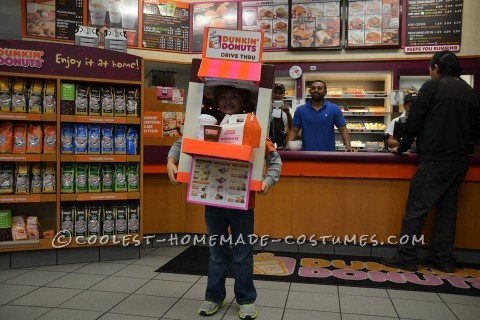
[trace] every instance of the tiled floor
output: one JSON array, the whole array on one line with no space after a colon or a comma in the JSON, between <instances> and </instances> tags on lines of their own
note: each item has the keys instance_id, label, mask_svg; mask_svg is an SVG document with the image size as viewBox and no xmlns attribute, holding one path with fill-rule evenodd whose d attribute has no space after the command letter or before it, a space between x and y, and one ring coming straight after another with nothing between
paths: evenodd
<instances>
[{"instance_id":1,"label":"tiled floor","mask_svg":"<svg viewBox=\"0 0 480 320\"><path fill-rule=\"evenodd\" d=\"M204 296L207 278L193 275L159 274L154 271L182 251L184 247L167 248L167 247L142 249L142 259L49 266L35 268L0 270L0 320L42 319L55 320L88 320L92 319L111 320L182 319L188 320L205 319L195 313ZM256 303L259 313L258 320L302 320L306 319L339 320L385 320L389 319L480 320L480 297L476 297L395 290L319 285L266 281L256 281L258 296ZM238 305L234 302L233 279L227 279L227 306L221 309L219 313L206 319L216 320L221 319L227 320L238 319Z\"/></svg>"}]
</instances>

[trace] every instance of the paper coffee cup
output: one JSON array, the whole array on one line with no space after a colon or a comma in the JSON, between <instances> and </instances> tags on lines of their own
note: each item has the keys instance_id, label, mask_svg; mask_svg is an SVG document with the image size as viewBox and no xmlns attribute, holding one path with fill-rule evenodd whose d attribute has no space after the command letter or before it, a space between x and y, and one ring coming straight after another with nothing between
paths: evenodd
<instances>
[{"instance_id":1,"label":"paper coffee cup","mask_svg":"<svg viewBox=\"0 0 480 320\"><path fill-rule=\"evenodd\" d=\"M221 133L222 127L218 125L204 125L204 139L205 141L209 141L218 142Z\"/></svg>"},{"instance_id":2,"label":"paper coffee cup","mask_svg":"<svg viewBox=\"0 0 480 320\"><path fill-rule=\"evenodd\" d=\"M206 114L201 114L198 121L199 121L199 128L198 137L196 137L200 140L204 140L204 126L207 125L216 125L218 122L216 118L210 115Z\"/></svg>"},{"instance_id":3,"label":"paper coffee cup","mask_svg":"<svg viewBox=\"0 0 480 320\"><path fill-rule=\"evenodd\" d=\"M91 24L94 25L102 25L102 27L105 23L105 20L107 8L107 4L105 0L93 0L89 2L89 9L91 20Z\"/></svg>"}]
</instances>

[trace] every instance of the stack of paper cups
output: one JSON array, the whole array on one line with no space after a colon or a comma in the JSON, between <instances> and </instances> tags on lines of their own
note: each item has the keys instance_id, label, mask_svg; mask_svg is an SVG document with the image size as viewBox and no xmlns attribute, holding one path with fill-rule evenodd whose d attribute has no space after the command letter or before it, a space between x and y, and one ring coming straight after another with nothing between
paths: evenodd
<instances>
[{"instance_id":1,"label":"stack of paper cups","mask_svg":"<svg viewBox=\"0 0 480 320\"><path fill-rule=\"evenodd\" d=\"M206 114L201 114L198 121L199 121L199 129L197 138L200 140L204 140L204 126L207 125L216 125L218 122L216 118L210 115Z\"/></svg>"}]
</instances>

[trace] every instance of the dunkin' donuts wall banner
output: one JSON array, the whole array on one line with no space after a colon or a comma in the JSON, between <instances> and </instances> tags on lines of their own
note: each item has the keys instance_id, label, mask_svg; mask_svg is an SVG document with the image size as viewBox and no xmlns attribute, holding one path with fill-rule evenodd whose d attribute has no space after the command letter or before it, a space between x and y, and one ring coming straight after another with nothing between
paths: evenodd
<instances>
[{"instance_id":1,"label":"dunkin' donuts wall banner","mask_svg":"<svg viewBox=\"0 0 480 320\"><path fill-rule=\"evenodd\" d=\"M129 81L142 81L142 58L137 56L103 49L55 43L13 40L0 40L0 72L25 74L34 75L73 76L89 78L99 74L101 79L109 79Z\"/></svg>"}]
</instances>

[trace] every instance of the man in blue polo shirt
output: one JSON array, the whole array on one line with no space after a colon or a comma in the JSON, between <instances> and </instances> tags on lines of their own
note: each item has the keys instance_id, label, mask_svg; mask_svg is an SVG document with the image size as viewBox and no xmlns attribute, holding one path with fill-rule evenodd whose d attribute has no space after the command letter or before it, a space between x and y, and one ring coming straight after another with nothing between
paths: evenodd
<instances>
[{"instance_id":1,"label":"man in blue polo shirt","mask_svg":"<svg viewBox=\"0 0 480 320\"><path fill-rule=\"evenodd\" d=\"M346 126L346 122L340 109L338 106L328 101L324 98L327 92L327 84L321 80L317 80L312 83L310 88L311 100L305 104L300 106L295 110L292 127L288 137L288 141L294 141L302 128L302 151L335 151L335 139L334 124L339 130L342 138L348 152L353 151L350 142L349 134Z\"/></svg>"}]
</instances>

